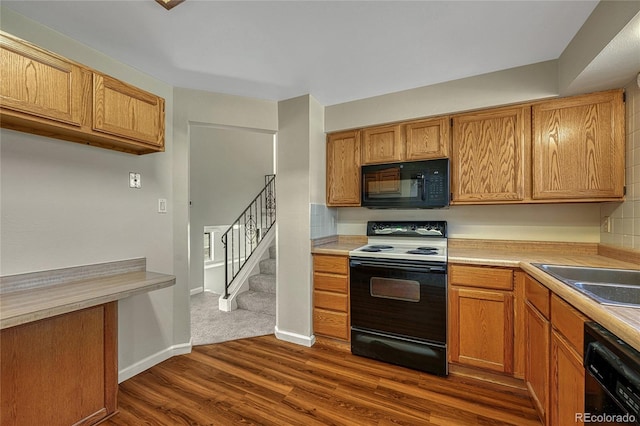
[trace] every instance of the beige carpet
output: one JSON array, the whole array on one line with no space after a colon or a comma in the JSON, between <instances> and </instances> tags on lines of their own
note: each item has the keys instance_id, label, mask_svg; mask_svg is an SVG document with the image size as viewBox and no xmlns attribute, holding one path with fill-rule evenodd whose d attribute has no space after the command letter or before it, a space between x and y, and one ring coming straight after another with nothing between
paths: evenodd
<instances>
[{"instance_id":1,"label":"beige carpet","mask_svg":"<svg viewBox=\"0 0 640 426\"><path fill-rule=\"evenodd\" d=\"M202 345L263 335L273 334L275 326L275 316L241 309L230 312L221 312L218 308L218 295L207 291L191 296L191 327L192 345Z\"/></svg>"}]
</instances>

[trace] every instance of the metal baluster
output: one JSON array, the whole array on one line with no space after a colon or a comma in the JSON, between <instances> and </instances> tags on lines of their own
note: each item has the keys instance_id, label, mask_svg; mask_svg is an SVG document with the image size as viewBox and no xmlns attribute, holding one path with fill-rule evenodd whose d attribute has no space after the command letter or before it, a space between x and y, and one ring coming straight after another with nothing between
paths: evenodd
<instances>
[{"instance_id":1,"label":"metal baluster","mask_svg":"<svg viewBox=\"0 0 640 426\"><path fill-rule=\"evenodd\" d=\"M228 298L230 285L263 239L266 231L270 230L275 221L275 175L265 175L265 186L224 234L221 238L224 246L225 264L225 298ZM229 257L229 235L231 235L231 257ZM237 228L237 240L233 229ZM249 252L246 251L249 245ZM231 274L228 273L231 267Z\"/></svg>"},{"instance_id":2,"label":"metal baluster","mask_svg":"<svg viewBox=\"0 0 640 426\"><path fill-rule=\"evenodd\" d=\"M225 263L224 261L225 283L225 291L224 298L227 299L229 295L228 290L229 285L228 274L228 266L226 260L228 257L227 235L227 234L226 233L221 237L224 249Z\"/></svg>"}]
</instances>

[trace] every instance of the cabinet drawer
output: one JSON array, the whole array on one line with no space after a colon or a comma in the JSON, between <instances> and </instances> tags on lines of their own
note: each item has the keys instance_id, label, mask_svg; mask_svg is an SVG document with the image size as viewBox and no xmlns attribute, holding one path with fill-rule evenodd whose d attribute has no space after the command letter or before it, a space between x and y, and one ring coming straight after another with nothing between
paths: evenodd
<instances>
[{"instance_id":1,"label":"cabinet drawer","mask_svg":"<svg viewBox=\"0 0 640 426\"><path fill-rule=\"evenodd\" d=\"M314 273L314 290L320 290L343 293L346 294L348 293L349 282L347 277L333 274L319 273Z\"/></svg>"},{"instance_id":2,"label":"cabinet drawer","mask_svg":"<svg viewBox=\"0 0 640 426\"><path fill-rule=\"evenodd\" d=\"M342 312L348 312L348 296L344 294L335 293L323 291L314 291L314 308L320 308Z\"/></svg>"},{"instance_id":3,"label":"cabinet drawer","mask_svg":"<svg viewBox=\"0 0 640 426\"><path fill-rule=\"evenodd\" d=\"M584 329L584 324L587 320L587 318L555 294L551 295L551 320L553 327L561 333L566 339L577 353L581 356L583 355Z\"/></svg>"},{"instance_id":4,"label":"cabinet drawer","mask_svg":"<svg viewBox=\"0 0 640 426\"><path fill-rule=\"evenodd\" d=\"M550 290L535 280L528 276L525 279L525 292L526 300L541 312L547 320L550 316Z\"/></svg>"},{"instance_id":5,"label":"cabinet drawer","mask_svg":"<svg viewBox=\"0 0 640 426\"><path fill-rule=\"evenodd\" d=\"M348 272L348 256L315 255L313 257L314 272L327 272L335 274L342 274L346 275Z\"/></svg>"},{"instance_id":6,"label":"cabinet drawer","mask_svg":"<svg viewBox=\"0 0 640 426\"><path fill-rule=\"evenodd\" d=\"M513 290L513 270L507 269L475 266L457 265L450 265L449 270L449 284L470 287L475 287L492 289L509 290Z\"/></svg>"},{"instance_id":7,"label":"cabinet drawer","mask_svg":"<svg viewBox=\"0 0 640 426\"><path fill-rule=\"evenodd\" d=\"M349 328L348 315L347 313L335 312L322 309L316 308L313 315L314 323L314 333L329 336L345 340L349 340Z\"/></svg>"}]
</instances>

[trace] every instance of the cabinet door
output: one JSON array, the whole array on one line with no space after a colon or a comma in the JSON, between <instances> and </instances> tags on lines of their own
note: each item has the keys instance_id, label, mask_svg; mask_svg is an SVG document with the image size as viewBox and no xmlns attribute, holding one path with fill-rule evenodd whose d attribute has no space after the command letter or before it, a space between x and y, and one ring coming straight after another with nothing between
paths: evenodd
<instances>
[{"instance_id":1,"label":"cabinet door","mask_svg":"<svg viewBox=\"0 0 640 426\"><path fill-rule=\"evenodd\" d=\"M390 126L383 126L365 129L363 130L362 149L362 165L396 162L402 161L404 156L404 149L401 137L401 125L392 125Z\"/></svg>"},{"instance_id":2,"label":"cabinet door","mask_svg":"<svg viewBox=\"0 0 640 426\"><path fill-rule=\"evenodd\" d=\"M526 154L530 145L530 106L503 108L460 115L453 118L452 169L452 181L453 203L521 201L525 196Z\"/></svg>"},{"instance_id":3,"label":"cabinet door","mask_svg":"<svg viewBox=\"0 0 640 426\"><path fill-rule=\"evenodd\" d=\"M158 147L164 148L164 99L105 75L94 73L93 80L94 87L93 96L93 130L137 141Z\"/></svg>"},{"instance_id":4,"label":"cabinet door","mask_svg":"<svg viewBox=\"0 0 640 426\"><path fill-rule=\"evenodd\" d=\"M0 399L0 425L5 426L57 425L64 426L75 424L94 424L115 412L117 404L117 301L107 304L89 308L5 329L0 332L2 342L0 372L2 395Z\"/></svg>"},{"instance_id":5,"label":"cabinet door","mask_svg":"<svg viewBox=\"0 0 640 426\"><path fill-rule=\"evenodd\" d=\"M450 119L448 116L439 118L406 123L405 130L405 157L407 161L421 160L448 157L450 140Z\"/></svg>"},{"instance_id":6,"label":"cabinet door","mask_svg":"<svg viewBox=\"0 0 640 426\"><path fill-rule=\"evenodd\" d=\"M340 133L327 135L327 174L326 178L327 184L327 206L359 206L361 201L360 145L359 132L354 131Z\"/></svg>"},{"instance_id":7,"label":"cabinet door","mask_svg":"<svg viewBox=\"0 0 640 426\"><path fill-rule=\"evenodd\" d=\"M526 344L525 373L525 379L527 387L540 417L545 425L549 424L548 412L549 408L549 399L548 395L549 385L549 356L550 334L550 324L548 320L529 303L527 302L525 308L525 340Z\"/></svg>"},{"instance_id":8,"label":"cabinet door","mask_svg":"<svg viewBox=\"0 0 640 426\"><path fill-rule=\"evenodd\" d=\"M0 38L0 101L1 107L76 126L81 125L82 82L81 67L61 57L46 51L28 43L1 33Z\"/></svg>"},{"instance_id":9,"label":"cabinet door","mask_svg":"<svg viewBox=\"0 0 640 426\"><path fill-rule=\"evenodd\" d=\"M451 362L507 373L513 372L513 297L511 293L503 291L483 290L459 287L450 287L449 306L450 346Z\"/></svg>"},{"instance_id":10,"label":"cabinet door","mask_svg":"<svg viewBox=\"0 0 640 426\"><path fill-rule=\"evenodd\" d=\"M554 100L538 104L533 107L533 199L586 199L623 198L625 163L624 106L621 90L586 95Z\"/></svg>"},{"instance_id":11,"label":"cabinet door","mask_svg":"<svg viewBox=\"0 0 640 426\"><path fill-rule=\"evenodd\" d=\"M558 333L554 330L552 334L551 343L550 412L550 425L557 426L583 424L582 420L576 423L576 413L584 413L585 372L581 356L575 352L567 341Z\"/></svg>"}]
</instances>

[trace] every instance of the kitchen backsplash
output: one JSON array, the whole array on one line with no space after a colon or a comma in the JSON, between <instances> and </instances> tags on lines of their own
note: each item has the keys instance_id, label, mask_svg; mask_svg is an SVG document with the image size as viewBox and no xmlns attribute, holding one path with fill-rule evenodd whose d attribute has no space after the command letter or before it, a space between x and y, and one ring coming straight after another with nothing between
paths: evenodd
<instances>
[{"instance_id":1,"label":"kitchen backsplash","mask_svg":"<svg viewBox=\"0 0 640 426\"><path fill-rule=\"evenodd\" d=\"M600 241L604 243L629 248L640 249L640 89L635 79L625 87L626 95L626 195L624 203L603 203L601 207L601 228ZM606 229L606 217L610 219L610 233Z\"/></svg>"},{"instance_id":2,"label":"kitchen backsplash","mask_svg":"<svg viewBox=\"0 0 640 426\"><path fill-rule=\"evenodd\" d=\"M321 238L322 237L336 235L337 233L337 209L333 208L329 208L323 204L312 204L310 206L310 221L311 239Z\"/></svg>"}]
</instances>

